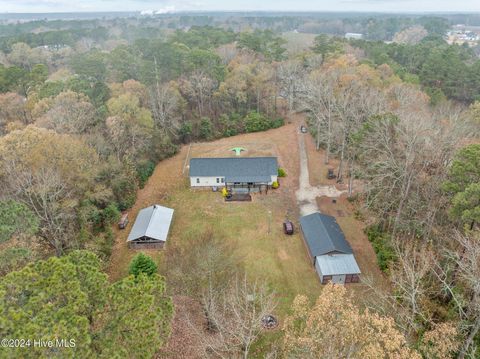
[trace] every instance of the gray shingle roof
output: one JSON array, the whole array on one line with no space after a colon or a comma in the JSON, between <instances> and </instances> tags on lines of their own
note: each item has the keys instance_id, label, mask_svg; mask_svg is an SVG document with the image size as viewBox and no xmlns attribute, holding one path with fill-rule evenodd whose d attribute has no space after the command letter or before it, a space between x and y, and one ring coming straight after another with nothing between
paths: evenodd
<instances>
[{"instance_id":1,"label":"gray shingle roof","mask_svg":"<svg viewBox=\"0 0 480 359\"><path fill-rule=\"evenodd\" d=\"M152 240L156 240L166 242L174 210L169 208L158 205L153 205L153 206L140 210L134 224L128 237L127 242L134 241L141 238L146 237Z\"/></svg>"},{"instance_id":2,"label":"gray shingle roof","mask_svg":"<svg viewBox=\"0 0 480 359\"><path fill-rule=\"evenodd\" d=\"M278 165L276 157L244 157L242 158L230 157L228 158L192 158L190 161L190 177L225 177L227 182L271 182L271 176L278 175Z\"/></svg>"},{"instance_id":3,"label":"gray shingle roof","mask_svg":"<svg viewBox=\"0 0 480 359\"><path fill-rule=\"evenodd\" d=\"M334 252L338 252L346 254L354 254L335 218L327 215L321 214L317 212L300 218L300 222L303 234L312 256L318 256Z\"/></svg>"}]
</instances>

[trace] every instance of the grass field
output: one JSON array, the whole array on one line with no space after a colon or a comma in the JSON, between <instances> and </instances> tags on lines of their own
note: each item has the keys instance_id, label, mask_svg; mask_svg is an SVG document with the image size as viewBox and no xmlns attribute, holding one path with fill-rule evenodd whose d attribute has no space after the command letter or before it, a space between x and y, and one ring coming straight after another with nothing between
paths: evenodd
<instances>
[{"instance_id":1,"label":"grass field","mask_svg":"<svg viewBox=\"0 0 480 359\"><path fill-rule=\"evenodd\" d=\"M139 210L153 204L159 204L176 209L166 251L150 250L144 251L157 260L161 269L168 252L168 243L175 243L187 248L192 238L209 230L224 240L234 244L242 260L247 274L256 279L265 279L274 290L279 303L275 313L280 319L284 318L295 296L302 293L313 299L321 293L321 287L318 278L308 259L304 246L298 231L298 208L294 192L298 189L299 167L298 127L301 120L297 120L282 127L265 132L248 134L223 139L208 143L182 147L179 154L160 163L144 188L139 191L135 205L130 211L130 225L123 231L115 230L116 240L108 270L111 280L115 280L128 274L128 264L136 252L127 248L126 239ZM252 202L240 203L226 203L220 193L189 189L185 166L191 157L225 157L235 155L230 149L238 146L248 149L242 156L278 156L280 164L288 174L286 178L281 178L281 187L266 194L254 194ZM356 254L362 273L374 276L378 283L384 279L376 266L375 253L362 231L362 223L354 218L351 205L342 197L334 207L329 199L319 199L319 206L322 212L337 216L342 227ZM326 170L321 153L315 151L312 140L308 137L307 144L311 185L324 184ZM281 334L279 330L266 333L256 345L252 357L262 358ZM283 234L282 223L287 216L296 225L297 233L291 237ZM360 285L349 285L359 296L363 291Z\"/></svg>"}]
</instances>

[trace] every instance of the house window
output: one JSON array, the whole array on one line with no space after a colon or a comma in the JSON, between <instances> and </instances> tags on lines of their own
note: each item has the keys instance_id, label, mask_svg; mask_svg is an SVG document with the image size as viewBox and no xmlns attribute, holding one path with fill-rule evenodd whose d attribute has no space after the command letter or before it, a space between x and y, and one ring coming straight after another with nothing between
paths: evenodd
<instances>
[{"instance_id":1,"label":"house window","mask_svg":"<svg viewBox=\"0 0 480 359\"><path fill-rule=\"evenodd\" d=\"M200 182L200 178L196 178L196 183L199 184Z\"/></svg>"},{"instance_id":2,"label":"house window","mask_svg":"<svg viewBox=\"0 0 480 359\"><path fill-rule=\"evenodd\" d=\"M225 182L224 178L221 178L221 183L224 183Z\"/></svg>"},{"instance_id":3,"label":"house window","mask_svg":"<svg viewBox=\"0 0 480 359\"><path fill-rule=\"evenodd\" d=\"M219 184L220 182L220 178L216 178L216 183Z\"/></svg>"}]
</instances>

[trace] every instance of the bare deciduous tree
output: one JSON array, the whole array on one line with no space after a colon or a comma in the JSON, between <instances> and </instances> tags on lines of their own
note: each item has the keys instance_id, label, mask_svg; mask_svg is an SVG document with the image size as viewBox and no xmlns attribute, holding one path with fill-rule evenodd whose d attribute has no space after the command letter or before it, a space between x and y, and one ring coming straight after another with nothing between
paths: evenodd
<instances>
[{"instance_id":1,"label":"bare deciduous tree","mask_svg":"<svg viewBox=\"0 0 480 359\"><path fill-rule=\"evenodd\" d=\"M240 278L236 277L224 291L219 291L211 286L206 289L202 297L202 301L208 324L208 332L196 329L204 346L207 355L222 358L248 358L251 347L263 329L262 318L272 313L276 305L274 295L264 283L257 282L249 283L246 277Z\"/></svg>"}]
</instances>

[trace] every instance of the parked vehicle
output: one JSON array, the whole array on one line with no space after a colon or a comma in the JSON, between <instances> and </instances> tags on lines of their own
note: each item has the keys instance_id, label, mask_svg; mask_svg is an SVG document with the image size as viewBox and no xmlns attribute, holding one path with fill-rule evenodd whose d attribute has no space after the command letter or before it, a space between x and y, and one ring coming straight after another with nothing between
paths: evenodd
<instances>
[{"instance_id":1,"label":"parked vehicle","mask_svg":"<svg viewBox=\"0 0 480 359\"><path fill-rule=\"evenodd\" d=\"M301 131L301 133L307 133L307 128L306 127L302 125L300 129Z\"/></svg>"},{"instance_id":2,"label":"parked vehicle","mask_svg":"<svg viewBox=\"0 0 480 359\"><path fill-rule=\"evenodd\" d=\"M292 222L288 220L287 220L283 222L284 233L288 235L293 235L294 233L294 227Z\"/></svg>"},{"instance_id":3,"label":"parked vehicle","mask_svg":"<svg viewBox=\"0 0 480 359\"><path fill-rule=\"evenodd\" d=\"M334 169L330 168L328 170L327 178L330 179L335 179L336 177L336 175L334 173Z\"/></svg>"},{"instance_id":4,"label":"parked vehicle","mask_svg":"<svg viewBox=\"0 0 480 359\"><path fill-rule=\"evenodd\" d=\"M128 217L128 213L123 213L118 223L119 230L120 229L125 229L127 225L129 222Z\"/></svg>"}]
</instances>

